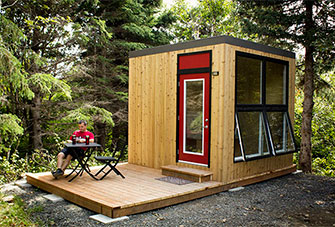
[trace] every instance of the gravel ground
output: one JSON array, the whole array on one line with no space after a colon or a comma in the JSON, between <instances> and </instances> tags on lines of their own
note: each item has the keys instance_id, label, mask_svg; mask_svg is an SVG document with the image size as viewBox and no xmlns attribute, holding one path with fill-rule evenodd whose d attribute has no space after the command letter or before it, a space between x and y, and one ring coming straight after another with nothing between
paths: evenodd
<instances>
[{"instance_id":1,"label":"gravel ground","mask_svg":"<svg viewBox=\"0 0 335 227\"><path fill-rule=\"evenodd\" d=\"M114 226L176 226L180 227L193 226L335 226L335 178L323 177L300 173L298 174L292 174L256 184L245 186L243 190L232 192L224 192L187 202L177 205L143 213L129 216L129 220L117 222L109 225ZM49 194L34 187L26 189L20 196L26 203L28 208L34 211L32 214L32 219L39 222L43 226L105 226L105 225L90 219L89 216L95 213L66 201L52 203L41 196Z\"/></svg>"}]
</instances>

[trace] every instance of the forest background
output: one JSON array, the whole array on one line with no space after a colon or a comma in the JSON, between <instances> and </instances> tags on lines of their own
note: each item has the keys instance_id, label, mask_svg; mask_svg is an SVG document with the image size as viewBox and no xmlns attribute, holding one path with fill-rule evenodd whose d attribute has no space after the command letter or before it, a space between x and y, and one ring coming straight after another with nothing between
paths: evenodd
<instances>
[{"instance_id":1,"label":"forest background","mask_svg":"<svg viewBox=\"0 0 335 227\"><path fill-rule=\"evenodd\" d=\"M88 120L88 129L96 134L96 141L102 144L107 154L116 139L127 134L128 82L128 55L129 51L221 35L228 35L296 52L297 56L296 71L295 138L298 145L307 156L307 167L303 164L304 171L329 176L335 176L335 167L334 66L335 9L333 1L249 1L199 0L197 4L189 4L183 0L177 0L167 9L160 0L0 0L0 184L17 179L26 172L50 171L55 165L55 157L62 147L63 143L77 128L78 119ZM299 164L299 152L295 156L295 162Z\"/></svg>"}]
</instances>

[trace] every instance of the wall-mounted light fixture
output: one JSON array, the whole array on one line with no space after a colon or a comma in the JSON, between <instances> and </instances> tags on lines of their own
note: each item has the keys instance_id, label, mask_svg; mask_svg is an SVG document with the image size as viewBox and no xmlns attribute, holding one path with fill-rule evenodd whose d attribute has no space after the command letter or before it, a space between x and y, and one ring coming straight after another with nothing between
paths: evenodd
<instances>
[{"instance_id":1,"label":"wall-mounted light fixture","mask_svg":"<svg viewBox=\"0 0 335 227\"><path fill-rule=\"evenodd\" d=\"M218 76L219 75L219 71L213 71L212 74L212 76Z\"/></svg>"}]
</instances>

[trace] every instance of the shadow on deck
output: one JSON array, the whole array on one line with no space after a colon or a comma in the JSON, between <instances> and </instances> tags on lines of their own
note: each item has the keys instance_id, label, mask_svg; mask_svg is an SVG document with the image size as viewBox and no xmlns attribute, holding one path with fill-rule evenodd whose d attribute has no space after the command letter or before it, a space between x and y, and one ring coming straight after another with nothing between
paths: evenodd
<instances>
[{"instance_id":1,"label":"shadow on deck","mask_svg":"<svg viewBox=\"0 0 335 227\"><path fill-rule=\"evenodd\" d=\"M100 182L93 179L85 173L71 182L64 178L55 180L50 173L27 174L27 182L41 189L59 196L69 201L93 211L113 218L143 212L176 204L214 194L224 190L222 182L208 181L201 183L192 182L187 184L179 185L158 180L156 179L164 177L159 169L154 169L126 163L118 165L118 168L126 178L124 179L112 173ZM92 168L91 171L96 172L99 168Z\"/></svg>"}]
</instances>

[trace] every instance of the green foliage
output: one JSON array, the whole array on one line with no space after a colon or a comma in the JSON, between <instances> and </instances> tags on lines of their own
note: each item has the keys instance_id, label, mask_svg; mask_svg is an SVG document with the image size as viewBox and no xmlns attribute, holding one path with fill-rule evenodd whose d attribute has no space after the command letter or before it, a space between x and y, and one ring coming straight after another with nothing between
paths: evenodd
<instances>
[{"instance_id":1,"label":"green foliage","mask_svg":"<svg viewBox=\"0 0 335 227\"><path fill-rule=\"evenodd\" d=\"M18 107L15 105L24 99L31 100L34 96L34 94L29 87L26 74L19 59L13 54L17 50L20 43L25 38L21 30L18 26L11 21L0 15L0 41L0 156L5 155L8 159L11 153L16 149L13 145L18 142L19 136L23 134L23 129L21 124L20 126L21 121L14 110Z\"/></svg>"},{"instance_id":2,"label":"green foliage","mask_svg":"<svg viewBox=\"0 0 335 227\"><path fill-rule=\"evenodd\" d=\"M52 2L48 1L20 1L1 11L0 20L0 114L12 115L12 119L20 119L15 126L6 127L1 124L1 170L6 178L1 178L2 182L16 179L25 171L33 172L48 171L55 166L55 156L62 147L62 141L70 135L76 128L78 119L84 119L88 121L90 131L94 132L98 139L103 138L103 134L111 135L115 121L124 128L115 130L124 133L127 118L128 84L128 54L129 50L141 49L150 46L168 43L170 39L165 29L169 22L169 14L159 13L160 0L148 1L115 1L57 0ZM107 136L105 141L98 141L102 143L107 143L111 140ZM15 130L17 126L22 127L20 132Z\"/></svg>"},{"instance_id":3,"label":"green foliage","mask_svg":"<svg viewBox=\"0 0 335 227\"><path fill-rule=\"evenodd\" d=\"M198 1L198 6L190 6L183 0L178 0L175 4L171 9L172 14L174 15L177 21L174 25L172 29L175 37L175 42L180 41L190 40L210 37L222 35L232 35L236 37L243 37L243 33L239 32L239 27L238 23L234 14L234 9L235 7L234 2L225 0L208 0Z\"/></svg>"},{"instance_id":4,"label":"green foliage","mask_svg":"<svg viewBox=\"0 0 335 227\"><path fill-rule=\"evenodd\" d=\"M312 130L313 135L312 140L312 153L313 161L312 165L313 171L317 174L329 176L335 176L335 110L335 106L334 102L335 96L335 84L334 80L335 74L331 73L329 74L324 74L320 77L323 81L327 82L328 86L327 88L320 89L315 92L315 103L313 111Z\"/></svg>"},{"instance_id":5,"label":"green foliage","mask_svg":"<svg viewBox=\"0 0 335 227\"><path fill-rule=\"evenodd\" d=\"M242 32L253 36L259 42L269 45L292 50L295 47L296 43L301 43L306 37L306 33L301 33L300 29L304 26L304 22L305 13L300 12L305 11L302 2L297 3L293 0L283 1L260 1L262 0L251 1L235 0L237 8L237 14L239 18L239 21L242 26Z\"/></svg>"},{"instance_id":6,"label":"green foliage","mask_svg":"<svg viewBox=\"0 0 335 227\"><path fill-rule=\"evenodd\" d=\"M333 151L335 151L335 121L334 108L335 106L328 103L322 100L320 100L318 96L313 113L312 128L313 135L312 139L313 155L315 157L324 157L329 155Z\"/></svg>"},{"instance_id":7,"label":"green foliage","mask_svg":"<svg viewBox=\"0 0 335 227\"><path fill-rule=\"evenodd\" d=\"M333 152L330 154L325 158L321 158L317 157L318 158L313 159L312 166L314 174L326 176L335 177L335 153Z\"/></svg>"},{"instance_id":8,"label":"green foliage","mask_svg":"<svg viewBox=\"0 0 335 227\"><path fill-rule=\"evenodd\" d=\"M23 134L23 129L20 125L20 120L17 116L10 114L0 114L0 155L4 155L5 153L9 153L11 150L11 145L18 141L19 136Z\"/></svg>"},{"instance_id":9,"label":"green foliage","mask_svg":"<svg viewBox=\"0 0 335 227\"><path fill-rule=\"evenodd\" d=\"M312 168L313 172L320 175L335 176L335 113L335 106L333 100L335 97L334 87L335 83L333 79L335 75L332 73L330 74L324 74L321 79L329 83L329 88L320 90L314 93L314 98L315 102L313 111L312 130ZM295 114L295 138L299 148L300 147L301 139L301 135L302 111L303 93L301 89L296 89Z\"/></svg>"},{"instance_id":10,"label":"green foliage","mask_svg":"<svg viewBox=\"0 0 335 227\"><path fill-rule=\"evenodd\" d=\"M10 51L16 51L20 45L21 41L25 41L25 37L21 29L14 23L10 20L6 18L2 15L0 15L0 24L3 26L0 26L0 44L5 45L6 48Z\"/></svg>"},{"instance_id":11,"label":"green foliage","mask_svg":"<svg viewBox=\"0 0 335 227\"><path fill-rule=\"evenodd\" d=\"M38 224L33 222L30 218L31 213L35 211L33 210L26 209L25 205L21 198L20 198L16 196L14 198L14 202L12 203L3 202L2 199L5 196L2 194L0 194L0 225L3 226L39 226Z\"/></svg>"},{"instance_id":12,"label":"green foliage","mask_svg":"<svg viewBox=\"0 0 335 227\"><path fill-rule=\"evenodd\" d=\"M21 64L17 58L9 51L1 41L1 33L0 36L0 97L4 98L14 96L18 94L21 98L25 97L29 99L33 99L34 93L29 89L27 80L26 76L22 69Z\"/></svg>"},{"instance_id":13,"label":"green foliage","mask_svg":"<svg viewBox=\"0 0 335 227\"><path fill-rule=\"evenodd\" d=\"M113 33L108 31L108 27L106 25L106 21L99 19L95 19L95 18L93 19L95 23L98 27L100 32L104 34L107 39L111 39L113 37Z\"/></svg>"},{"instance_id":14,"label":"green foliage","mask_svg":"<svg viewBox=\"0 0 335 227\"><path fill-rule=\"evenodd\" d=\"M302 113L303 109L302 105L303 99L303 93L301 89L297 89L296 87L295 92L295 102L294 119L295 119L294 126L294 132L295 140L296 142L298 147L300 147L301 141L301 131Z\"/></svg>"},{"instance_id":15,"label":"green foliage","mask_svg":"<svg viewBox=\"0 0 335 227\"><path fill-rule=\"evenodd\" d=\"M15 139L18 136L23 134L23 128L19 125L20 121L20 120L17 116L10 114L0 114L0 140L1 138L0 142L6 142L6 141Z\"/></svg>"},{"instance_id":16,"label":"green foliage","mask_svg":"<svg viewBox=\"0 0 335 227\"><path fill-rule=\"evenodd\" d=\"M5 157L0 157L0 185L7 183L12 182L21 178L24 173L29 172L33 173L44 172L49 172L55 169L56 165L56 159L54 154L51 154L47 151L43 151L35 150L31 157L27 156L22 159L18 154L18 152L12 153L10 160Z\"/></svg>"},{"instance_id":17,"label":"green foliage","mask_svg":"<svg viewBox=\"0 0 335 227\"><path fill-rule=\"evenodd\" d=\"M48 150L43 150L45 149L39 150L35 150L32 154L32 155L28 157L29 158L25 160L28 164L28 168L27 171L30 172L34 173L43 172L49 172L53 170L57 167L57 161L56 156L59 152L64 146L63 142L59 142L58 144L57 142L58 148L56 154L51 154Z\"/></svg>"},{"instance_id":18,"label":"green foliage","mask_svg":"<svg viewBox=\"0 0 335 227\"><path fill-rule=\"evenodd\" d=\"M72 23L69 12L74 10L69 4L75 7L75 1L61 0L55 2L45 1L41 2L37 1L28 1L14 2L13 7L9 7L2 11L1 18L5 23L0 23L0 37L4 37L1 47L4 47L0 51L6 54L0 54L0 98L6 102L1 111L5 113L15 113L22 121L22 125L25 131L21 148L20 154L23 154L43 145L42 135L51 133L44 130L50 119L56 118L59 113L55 103L66 100L71 100L71 87L61 80L62 70L68 66L72 60L70 56L74 56L72 47L75 45L71 37L72 36L68 25ZM3 51L4 48L7 52Z\"/></svg>"},{"instance_id":19,"label":"green foliage","mask_svg":"<svg viewBox=\"0 0 335 227\"><path fill-rule=\"evenodd\" d=\"M31 75L28 81L32 89L40 94L43 94L46 99L49 100L55 101L63 99L70 101L72 100L71 93L71 87L64 81L56 78L50 74L37 73L32 75Z\"/></svg>"},{"instance_id":20,"label":"green foliage","mask_svg":"<svg viewBox=\"0 0 335 227\"><path fill-rule=\"evenodd\" d=\"M5 157L0 157L0 184L7 183L14 181L20 178L21 178L22 173L23 173L27 172L28 168L28 164L24 158L20 158L17 154L18 153L14 153L11 157L11 160L9 160Z\"/></svg>"},{"instance_id":21,"label":"green foliage","mask_svg":"<svg viewBox=\"0 0 335 227\"><path fill-rule=\"evenodd\" d=\"M97 107L89 104L85 104L85 105L76 109L69 111L66 117L65 116L62 120L66 122L77 122L80 120L85 120L88 122L99 122L104 123L111 126L114 126L114 122L112 118L112 113L102 108Z\"/></svg>"}]
</instances>

